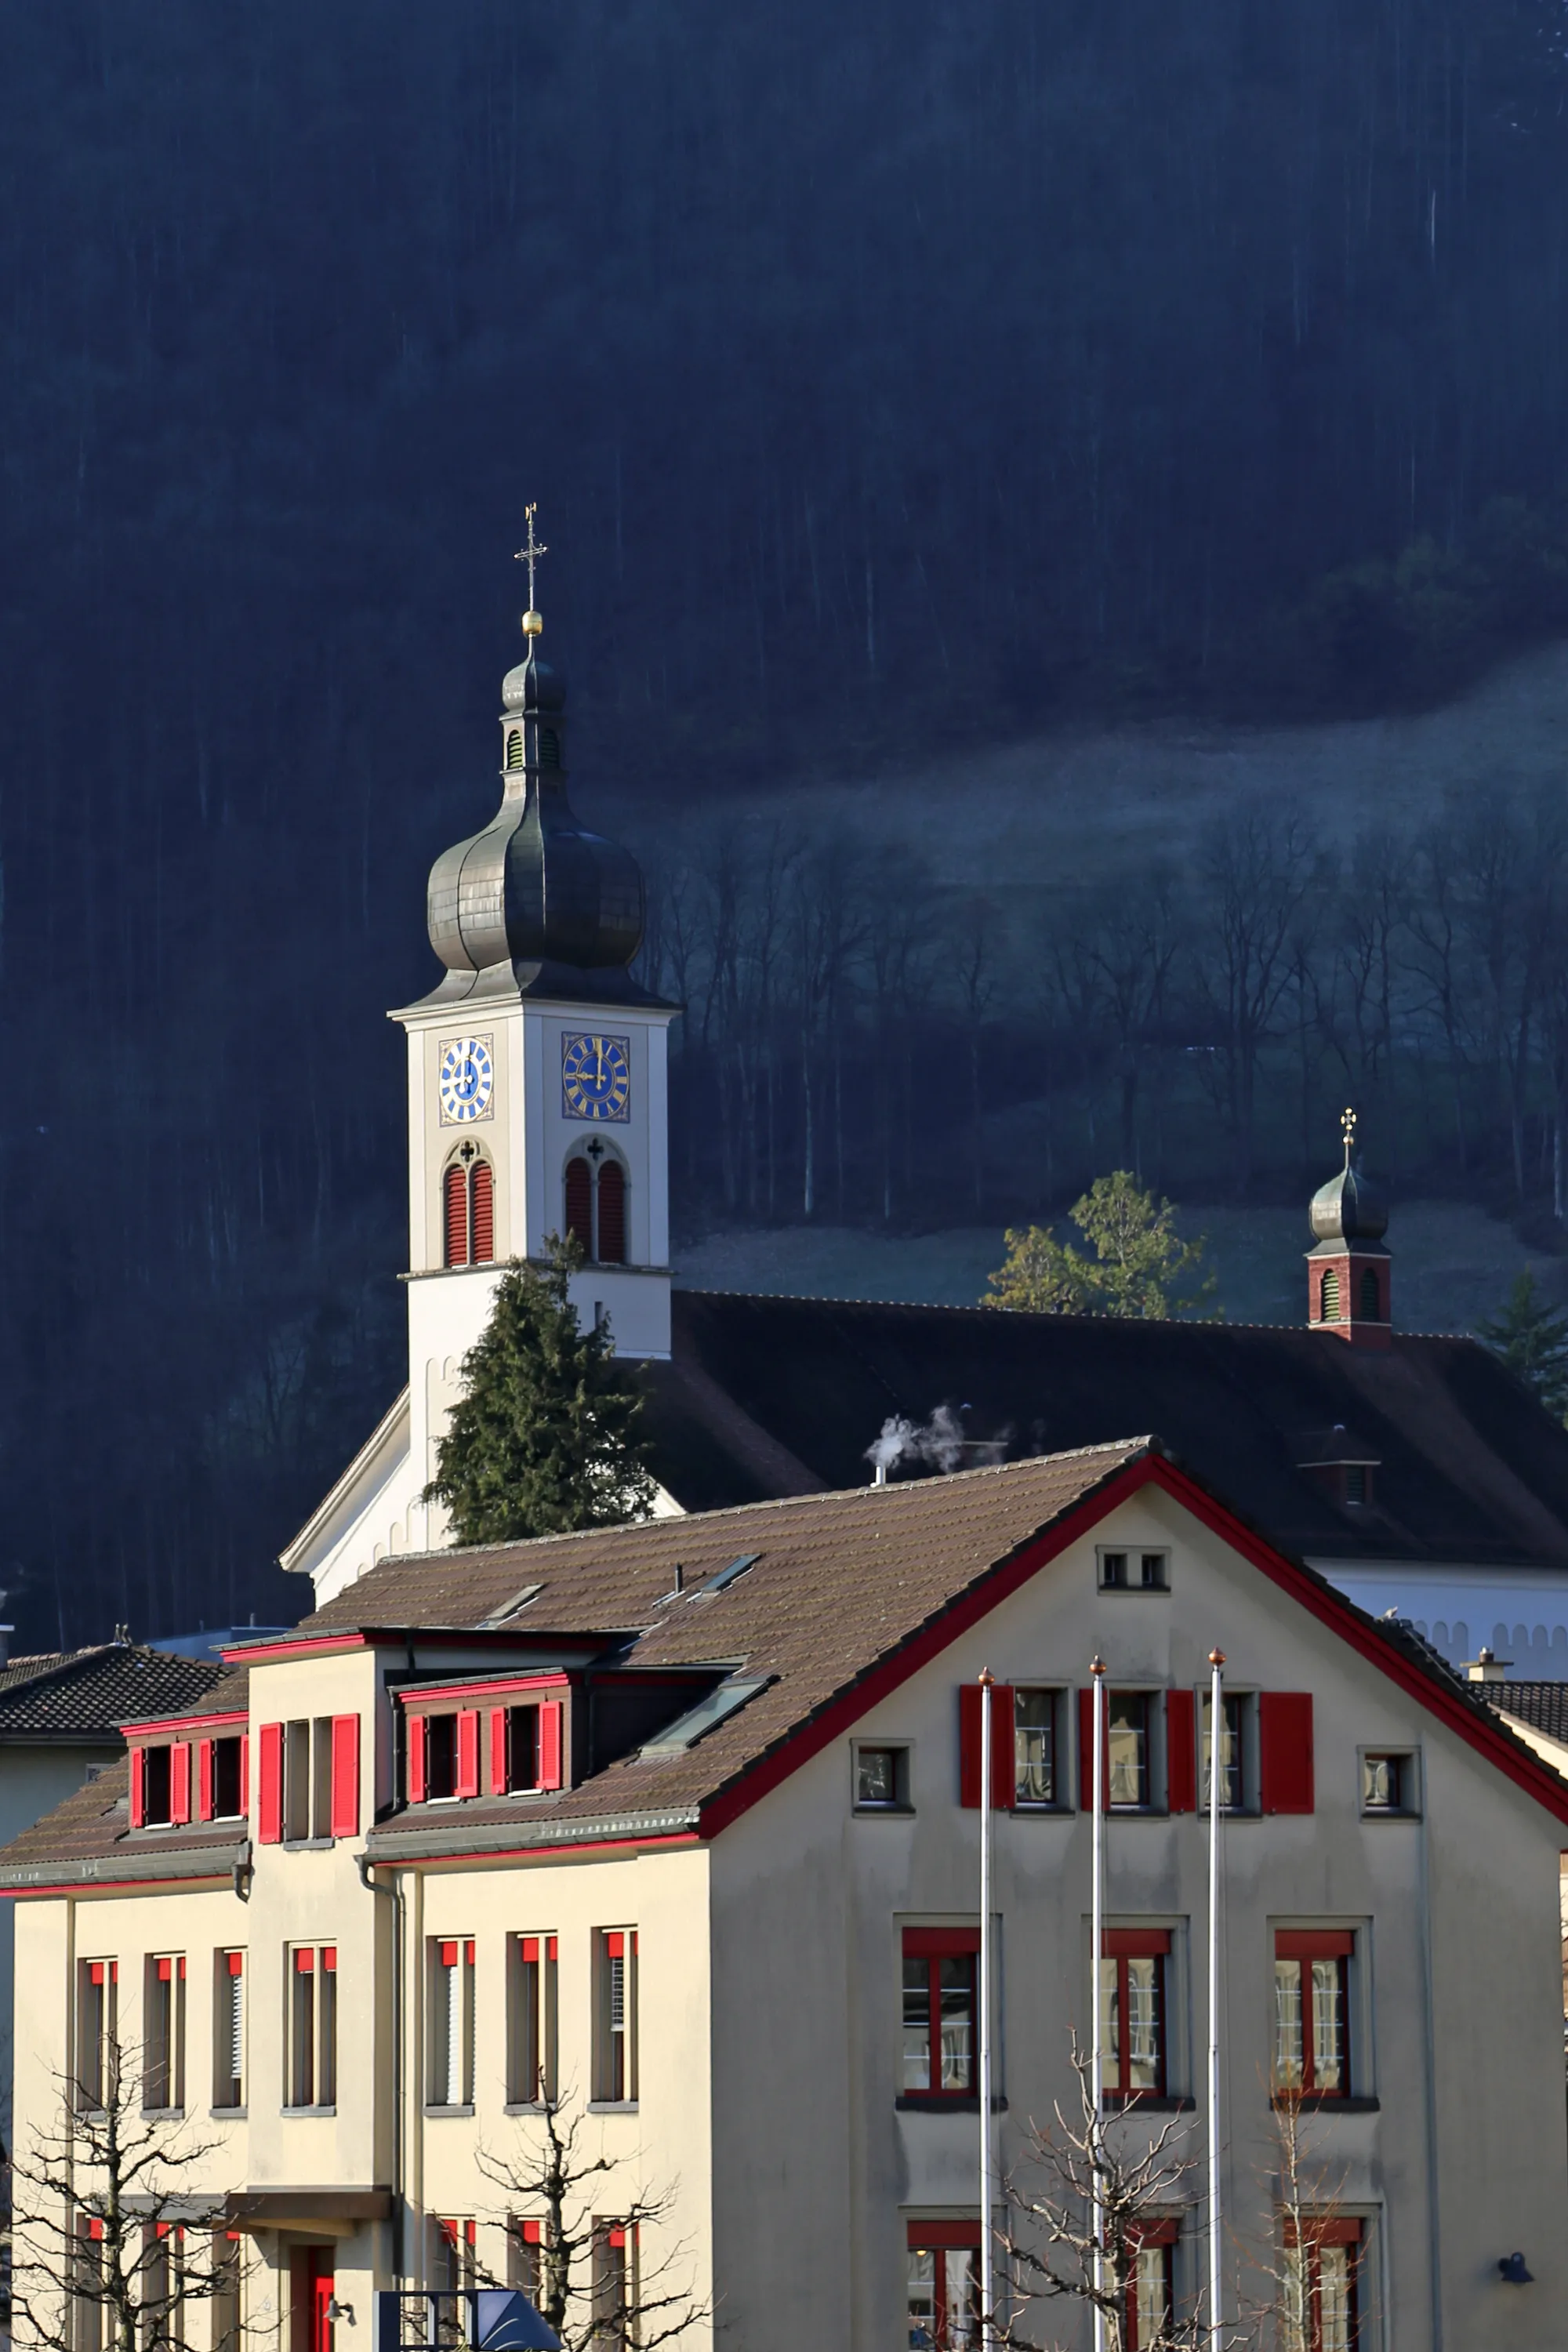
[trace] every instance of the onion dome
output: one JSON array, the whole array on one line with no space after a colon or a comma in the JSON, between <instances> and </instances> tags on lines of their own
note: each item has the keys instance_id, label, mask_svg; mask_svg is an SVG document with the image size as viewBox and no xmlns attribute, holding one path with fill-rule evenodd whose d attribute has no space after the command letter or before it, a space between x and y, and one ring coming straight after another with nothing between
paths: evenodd
<instances>
[{"instance_id":1,"label":"onion dome","mask_svg":"<svg viewBox=\"0 0 1568 2352\"><path fill-rule=\"evenodd\" d=\"M1318 1242L1377 1243L1387 1230L1388 1212L1384 1197L1352 1162L1354 1115L1347 1111L1343 1121L1345 1162L1342 1171L1318 1189L1311 1199L1310 1216L1312 1230Z\"/></svg>"},{"instance_id":2,"label":"onion dome","mask_svg":"<svg viewBox=\"0 0 1568 2352\"><path fill-rule=\"evenodd\" d=\"M574 992L573 973L600 975L590 993L602 995L612 974L624 973L640 947L644 925L644 890L641 871L629 851L586 828L570 806L563 760L565 680L535 655L536 629L529 632L529 655L502 682L502 804L486 829L444 852L431 869L427 895L427 929L435 952L453 975L509 971L523 987ZM620 992L638 993L628 980L619 984Z\"/></svg>"}]
</instances>

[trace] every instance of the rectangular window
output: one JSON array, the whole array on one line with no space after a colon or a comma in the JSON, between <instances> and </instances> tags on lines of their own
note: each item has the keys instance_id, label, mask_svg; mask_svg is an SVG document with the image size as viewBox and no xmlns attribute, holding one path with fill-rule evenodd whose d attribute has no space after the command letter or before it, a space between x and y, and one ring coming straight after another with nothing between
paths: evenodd
<instances>
[{"instance_id":1,"label":"rectangular window","mask_svg":"<svg viewBox=\"0 0 1568 2352\"><path fill-rule=\"evenodd\" d=\"M84 2110L101 2111L113 2100L118 2063L118 1962L110 1958L79 1962L77 2081L79 2099Z\"/></svg>"},{"instance_id":2,"label":"rectangular window","mask_svg":"<svg viewBox=\"0 0 1568 2352\"><path fill-rule=\"evenodd\" d=\"M1133 2224L1128 2297L1127 2352L1161 2352L1171 2343L1173 2311L1173 2252L1180 2225L1173 2221Z\"/></svg>"},{"instance_id":3,"label":"rectangular window","mask_svg":"<svg viewBox=\"0 0 1568 2352\"><path fill-rule=\"evenodd\" d=\"M900 1811L909 1810L908 1748L900 1745L856 1744L854 1750L854 1802L857 1811Z\"/></svg>"},{"instance_id":4,"label":"rectangular window","mask_svg":"<svg viewBox=\"0 0 1568 2352\"><path fill-rule=\"evenodd\" d=\"M1143 1550L1103 1549L1099 1554L1100 1588L1109 1591L1168 1591L1168 1555L1163 1551Z\"/></svg>"},{"instance_id":5,"label":"rectangular window","mask_svg":"<svg viewBox=\"0 0 1568 2352\"><path fill-rule=\"evenodd\" d=\"M1015 1782L1014 1802L1016 1807L1040 1806L1054 1807L1060 1802L1057 1763L1058 1693L1053 1690L1016 1688L1014 1693Z\"/></svg>"},{"instance_id":6,"label":"rectangular window","mask_svg":"<svg viewBox=\"0 0 1568 2352\"><path fill-rule=\"evenodd\" d=\"M1287 2308L1284 2341L1288 2352L1355 2352L1359 2342L1359 2275L1363 2226L1358 2219L1325 2218L1320 2221L1306 2220L1299 2228L1286 2222L1285 2278Z\"/></svg>"},{"instance_id":7,"label":"rectangular window","mask_svg":"<svg viewBox=\"0 0 1568 2352\"><path fill-rule=\"evenodd\" d=\"M595 2098L604 2103L630 2103L637 2098L637 1936L635 1930L605 1930L596 1937L596 1969Z\"/></svg>"},{"instance_id":8,"label":"rectangular window","mask_svg":"<svg viewBox=\"0 0 1568 2352\"><path fill-rule=\"evenodd\" d=\"M285 2091L286 2104L294 2108L334 2108L337 2045L336 2026L336 1947L289 1947L285 1955L288 1976L288 2021Z\"/></svg>"},{"instance_id":9,"label":"rectangular window","mask_svg":"<svg viewBox=\"0 0 1568 2352\"><path fill-rule=\"evenodd\" d=\"M169 1825L173 1820L172 1749L168 1744L142 1749L142 1822L148 1826Z\"/></svg>"},{"instance_id":10,"label":"rectangular window","mask_svg":"<svg viewBox=\"0 0 1568 2352\"><path fill-rule=\"evenodd\" d=\"M78 2213L72 2253L75 2285L70 2315L70 2352L107 2352L108 2317L102 2298L105 2283L104 2225L100 2217Z\"/></svg>"},{"instance_id":11,"label":"rectangular window","mask_svg":"<svg viewBox=\"0 0 1568 2352\"><path fill-rule=\"evenodd\" d=\"M492 1738L500 1740L500 1771L492 1776L499 1793L530 1793L541 1789L540 1706L535 1703L498 1709L492 1717Z\"/></svg>"},{"instance_id":12,"label":"rectangular window","mask_svg":"<svg viewBox=\"0 0 1568 2352\"><path fill-rule=\"evenodd\" d=\"M426 1801L445 1801L456 1798L458 1751L456 1714L432 1715L425 1718L425 1786Z\"/></svg>"},{"instance_id":13,"label":"rectangular window","mask_svg":"<svg viewBox=\"0 0 1568 2352\"><path fill-rule=\"evenodd\" d=\"M1275 2093L1340 2098L1350 2093L1349 2010L1349 1971L1355 1941L1352 1931L1279 1931L1275 1938Z\"/></svg>"},{"instance_id":14,"label":"rectangular window","mask_svg":"<svg viewBox=\"0 0 1568 2352\"><path fill-rule=\"evenodd\" d=\"M215 2291L212 2296L210 2341L213 2352L239 2352L242 2331L242 2274L240 2233L220 2230L214 2233L211 2251L211 2264Z\"/></svg>"},{"instance_id":15,"label":"rectangular window","mask_svg":"<svg viewBox=\"0 0 1568 2352\"><path fill-rule=\"evenodd\" d=\"M524 1935L509 1937L509 1999L507 2100L510 2105L531 2105L553 2102L557 2095L557 1938L553 1936Z\"/></svg>"},{"instance_id":16,"label":"rectangular window","mask_svg":"<svg viewBox=\"0 0 1568 2352\"><path fill-rule=\"evenodd\" d=\"M595 2352L628 2352L634 2342L637 2302L637 2230L606 2217L595 2217L593 2227L593 2334L590 2339Z\"/></svg>"},{"instance_id":17,"label":"rectangular window","mask_svg":"<svg viewBox=\"0 0 1568 2352\"><path fill-rule=\"evenodd\" d=\"M1150 1730L1151 1699L1146 1694L1111 1692L1109 1696L1105 1763L1107 1804L1110 1810L1146 1810L1150 1803Z\"/></svg>"},{"instance_id":18,"label":"rectangular window","mask_svg":"<svg viewBox=\"0 0 1568 2352\"><path fill-rule=\"evenodd\" d=\"M214 2050L213 2105L217 2108L234 2109L245 2106L245 1952L238 1949L221 1949L215 1954Z\"/></svg>"},{"instance_id":19,"label":"rectangular window","mask_svg":"<svg viewBox=\"0 0 1568 2352\"><path fill-rule=\"evenodd\" d=\"M243 1764L244 1735L214 1738L210 1743L211 1818L221 1820L242 1817L246 1809Z\"/></svg>"},{"instance_id":20,"label":"rectangular window","mask_svg":"<svg viewBox=\"0 0 1568 2352\"><path fill-rule=\"evenodd\" d=\"M1222 1810L1238 1812L1246 1809L1244 1731L1247 1702L1245 1696L1226 1694L1222 1697L1223 1727L1220 1746L1221 1785L1219 1793ZM1200 1804L1206 1812L1211 1803L1211 1764L1213 1741L1212 1695L1205 1695L1202 1705Z\"/></svg>"},{"instance_id":21,"label":"rectangular window","mask_svg":"<svg viewBox=\"0 0 1568 2352\"><path fill-rule=\"evenodd\" d=\"M947 2220L923 2222L910 2220L907 2224L907 2307L908 2344L922 2352L967 2352L979 2342L980 2230L978 2222Z\"/></svg>"},{"instance_id":22,"label":"rectangular window","mask_svg":"<svg viewBox=\"0 0 1568 2352\"><path fill-rule=\"evenodd\" d=\"M473 2219L438 2218L433 2226L434 2259L431 2267L431 2284L438 2294L453 2298L472 2292L479 2282L477 2254L477 2227ZM436 2306L434 2340L442 2352L459 2352L468 2340L467 2305L452 2300Z\"/></svg>"},{"instance_id":23,"label":"rectangular window","mask_svg":"<svg viewBox=\"0 0 1568 2352\"><path fill-rule=\"evenodd\" d=\"M144 2038L142 2105L147 2110L183 2108L184 2097L185 1958L182 1955L149 1956L144 1967Z\"/></svg>"},{"instance_id":24,"label":"rectangular window","mask_svg":"<svg viewBox=\"0 0 1568 2352\"><path fill-rule=\"evenodd\" d=\"M312 1740L310 1720L289 1721L283 1728L283 1835L287 1841L302 1842L311 1835L310 1776Z\"/></svg>"},{"instance_id":25,"label":"rectangular window","mask_svg":"<svg viewBox=\"0 0 1568 2352\"><path fill-rule=\"evenodd\" d=\"M521 2292L537 2309L542 2311L554 2286L547 2220L513 2215L508 2226L507 2249L507 2284Z\"/></svg>"},{"instance_id":26,"label":"rectangular window","mask_svg":"<svg viewBox=\"0 0 1568 2352\"><path fill-rule=\"evenodd\" d=\"M907 2096L947 2098L974 2096L976 2086L976 1979L980 1929L905 1927L902 1932L902 2092Z\"/></svg>"},{"instance_id":27,"label":"rectangular window","mask_svg":"<svg viewBox=\"0 0 1568 2352\"><path fill-rule=\"evenodd\" d=\"M184 2229L182 2225L159 2222L145 2225L139 2274L141 2336L143 2352L175 2352L184 2343Z\"/></svg>"},{"instance_id":28,"label":"rectangular window","mask_svg":"<svg viewBox=\"0 0 1568 2352\"><path fill-rule=\"evenodd\" d=\"M1172 1938L1169 1930L1107 1930L1100 1963L1100 2022L1106 2098L1122 2104L1142 2095L1164 2096L1166 2089L1166 1975Z\"/></svg>"},{"instance_id":29,"label":"rectangular window","mask_svg":"<svg viewBox=\"0 0 1568 2352\"><path fill-rule=\"evenodd\" d=\"M1362 1801L1363 1813L1370 1815L1412 1815L1419 1810L1416 1759L1411 1752L1364 1752L1362 1759Z\"/></svg>"},{"instance_id":30,"label":"rectangular window","mask_svg":"<svg viewBox=\"0 0 1568 2352\"><path fill-rule=\"evenodd\" d=\"M427 2101L432 2106L460 2107L472 2105L474 2072L474 1944L471 1938L433 1939L428 1943L429 2020L428 2041L429 2062Z\"/></svg>"}]
</instances>

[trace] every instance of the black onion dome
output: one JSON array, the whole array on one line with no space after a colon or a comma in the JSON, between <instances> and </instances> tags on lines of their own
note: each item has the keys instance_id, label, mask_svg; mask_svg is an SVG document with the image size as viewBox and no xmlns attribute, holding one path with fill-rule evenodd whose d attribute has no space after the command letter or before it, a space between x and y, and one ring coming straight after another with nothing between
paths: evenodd
<instances>
[{"instance_id":1,"label":"black onion dome","mask_svg":"<svg viewBox=\"0 0 1568 2352\"><path fill-rule=\"evenodd\" d=\"M450 971L482 971L502 964L552 965L595 972L626 968L638 952L644 928L644 887L640 869L628 850L584 827L570 805L561 758L564 680L532 657L508 674L503 685L504 793L500 808L485 830L445 851L431 868L427 894L427 926L433 949Z\"/></svg>"},{"instance_id":2,"label":"black onion dome","mask_svg":"<svg viewBox=\"0 0 1568 2352\"><path fill-rule=\"evenodd\" d=\"M1380 1241L1387 1229L1388 1211L1384 1198L1364 1175L1348 1165L1321 1187L1312 1197L1310 1212L1311 1229L1319 1241Z\"/></svg>"}]
</instances>

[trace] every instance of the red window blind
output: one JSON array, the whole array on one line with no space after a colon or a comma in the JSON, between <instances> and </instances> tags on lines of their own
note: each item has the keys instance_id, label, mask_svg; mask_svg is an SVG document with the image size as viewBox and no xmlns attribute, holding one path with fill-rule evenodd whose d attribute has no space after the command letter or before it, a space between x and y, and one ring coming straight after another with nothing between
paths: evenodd
<instances>
[{"instance_id":1,"label":"red window blind","mask_svg":"<svg viewBox=\"0 0 1568 2352\"><path fill-rule=\"evenodd\" d=\"M1188 1688L1173 1688L1165 1695L1167 1807L1172 1814L1194 1811L1197 1799L1196 1714L1194 1692Z\"/></svg>"},{"instance_id":2,"label":"red window blind","mask_svg":"<svg viewBox=\"0 0 1568 2352\"><path fill-rule=\"evenodd\" d=\"M244 1973L244 1953L240 1951L230 1951L226 1955L227 1972L231 1978L241 1978Z\"/></svg>"},{"instance_id":3,"label":"red window blind","mask_svg":"<svg viewBox=\"0 0 1568 2352\"><path fill-rule=\"evenodd\" d=\"M909 2221L907 2224L907 2245L909 2250L919 2252L940 2248L960 2250L980 2247L982 2241L979 2221L958 2219L939 2219L925 2221Z\"/></svg>"},{"instance_id":4,"label":"red window blind","mask_svg":"<svg viewBox=\"0 0 1568 2352\"><path fill-rule=\"evenodd\" d=\"M264 1723L259 1728L259 1753L258 1822L258 1837L259 1843L279 1843L282 1834L282 1723Z\"/></svg>"},{"instance_id":5,"label":"red window blind","mask_svg":"<svg viewBox=\"0 0 1568 2352\"><path fill-rule=\"evenodd\" d=\"M563 1783L563 1705L559 1701L541 1704L539 1710L539 1785L542 1790L560 1789Z\"/></svg>"},{"instance_id":6,"label":"red window blind","mask_svg":"<svg viewBox=\"0 0 1568 2352\"><path fill-rule=\"evenodd\" d=\"M1262 1692L1258 1700L1260 1798L1261 1811L1266 1814L1311 1813L1314 1809L1314 1771L1312 1696L1310 1693Z\"/></svg>"},{"instance_id":7,"label":"red window blind","mask_svg":"<svg viewBox=\"0 0 1568 2352\"><path fill-rule=\"evenodd\" d=\"M597 1261L608 1265L626 1262L626 1175L618 1161L606 1159L599 1171L597 1192L598 1224Z\"/></svg>"},{"instance_id":8,"label":"red window blind","mask_svg":"<svg viewBox=\"0 0 1568 2352\"><path fill-rule=\"evenodd\" d=\"M297 1974L307 1975L314 1972L315 1956L313 1949L310 1948L298 1948L295 1952L295 1967Z\"/></svg>"},{"instance_id":9,"label":"red window blind","mask_svg":"<svg viewBox=\"0 0 1568 2352\"><path fill-rule=\"evenodd\" d=\"M902 1929L902 1949L906 1957L938 1958L978 1954L980 1944L980 1927L906 1927Z\"/></svg>"},{"instance_id":10,"label":"red window blind","mask_svg":"<svg viewBox=\"0 0 1568 2352\"><path fill-rule=\"evenodd\" d=\"M592 1255L592 1179L589 1162L583 1157L574 1157L566 1165L564 1183L564 1207L566 1230L578 1240L586 1255Z\"/></svg>"},{"instance_id":11,"label":"red window blind","mask_svg":"<svg viewBox=\"0 0 1568 2352\"><path fill-rule=\"evenodd\" d=\"M508 1711L502 1707L489 1711L489 1791L495 1794L506 1793L508 1789Z\"/></svg>"},{"instance_id":12,"label":"red window blind","mask_svg":"<svg viewBox=\"0 0 1568 2352\"><path fill-rule=\"evenodd\" d=\"M527 1937L520 1938L522 1958L525 1964L537 1965L542 1956L553 1963L558 1958L558 1938L552 1935L545 1937Z\"/></svg>"},{"instance_id":13,"label":"red window blind","mask_svg":"<svg viewBox=\"0 0 1568 2352\"><path fill-rule=\"evenodd\" d=\"M335 1973L337 1966L337 1956L335 1945L321 1948L321 1960L323 1972Z\"/></svg>"},{"instance_id":14,"label":"red window blind","mask_svg":"<svg viewBox=\"0 0 1568 2352\"><path fill-rule=\"evenodd\" d=\"M204 1822L213 1818L213 1740L204 1738L197 1744L197 1818Z\"/></svg>"},{"instance_id":15,"label":"red window blind","mask_svg":"<svg viewBox=\"0 0 1568 2352\"><path fill-rule=\"evenodd\" d=\"M1102 1931L1102 1948L1104 1958L1138 1958L1167 1956L1172 1948L1171 1931L1153 1929L1107 1929Z\"/></svg>"},{"instance_id":16,"label":"red window blind","mask_svg":"<svg viewBox=\"0 0 1568 2352\"><path fill-rule=\"evenodd\" d=\"M466 1172L458 1163L452 1163L446 1171L444 1179L444 1259L447 1266L462 1266L468 1264L468 1198Z\"/></svg>"},{"instance_id":17,"label":"red window blind","mask_svg":"<svg viewBox=\"0 0 1568 2352\"><path fill-rule=\"evenodd\" d=\"M458 1712L457 1721L457 1754L455 1794L458 1799L475 1798L479 1792L479 1717L477 1710L465 1709Z\"/></svg>"},{"instance_id":18,"label":"red window blind","mask_svg":"<svg viewBox=\"0 0 1568 2352\"><path fill-rule=\"evenodd\" d=\"M191 1817L191 1747L188 1741L179 1741L172 1746L170 1757L170 1819L172 1823L182 1824L188 1822Z\"/></svg>"},{"instance_id":19,"label":"red window blind","mask_svg":"<svg viewBox=\"0 0 1568 2352\"><path fill-rule=\"evenodd\" d=\"M360 1770L360 1718L356 1714L332 1717L331 1753L331 1833L334 1838L354 1836L359 1827Z\"/></svg>"},{"instance_id":20,"label":"red window blind","mask_svg":"<svg viewBox=\"0 0 1568 2352\"><path fill-rule=\"evenodd\" d=\"M416 1714L409 1717L407 1722L407 1780L408 1801L413 1803L424 1802L426 1792L426 1723L423 1716Z\"/></svg>"},{"instance_id":21,"label":"red window blind","mask_svg":"<svg viewBox=\"0 0 1568 2352\"><path fill-rule=\"evenodd\" d=\"M1318 1959L1353 1958L1355 1942L1353 1930L1276 1930L1276 1957L1281 1959Z\"/></svg>"},{"instance_id":22,"label":"red window blind","mask_svg":"<svg viewBox=\"0 0 1568 2352\"><path fill-rule=\"evenodd\" d=\"M1009 1810L1013 1807L1016 1787L1014 1693L1010 1685L996 1684L992 1686L992 1782L991 1801L993 1809ZM982 1688L978 1683L965 1683L959 1687L960 1806L978 1810L981 1802Z\"/></svg>"},{"instance_id":23,"label":"red window blind","mask_svg":"<svg viewBox=\"0 0 1568 2352\"><path fill-rule=\"evenodd\" d=\"M544 2225L542 2221L524 2219L516 2223L519 2234L524 2244L538 2245L544 2243Z\"/></svg>"},{"instance_id":24,"label":"red window blind","mask_svg":"<svg viewBox=\"0 0 1568 2352\"><path fill-rule=\"evenodd\" d=\"M139 1746L132 1746L130 1751L130 1820L132 1828L140 1828L145 1824L145 1778L144 1749Z\"/></svg>"},{"instance_id":25,"label":"red window blind","mask_svg":"<svg viewBox=\"0 0 1568 2352\"><path fill-rule=\"evenodd\" d=\"M494 1255L494 1224L493 1174L489 1161L482 1158L475 1161L470 1172L470 1233L472 1263L492 1263Z\"/></svg>"}]
</instances>

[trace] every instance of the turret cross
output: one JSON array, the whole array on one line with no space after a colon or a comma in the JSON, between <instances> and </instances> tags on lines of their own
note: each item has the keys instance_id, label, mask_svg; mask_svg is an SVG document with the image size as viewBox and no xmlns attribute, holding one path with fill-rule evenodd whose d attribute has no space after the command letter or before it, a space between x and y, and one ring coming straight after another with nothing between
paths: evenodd
<instances>
[{"instance_id":1,"label":"turret cross","mask_svg":"<svg viewBox=\"0 0 1568 2352\"><path fill-rule=\"evenodd\" d=\"M536 504L530 504L525 510L527 525L527 539L524 547L516 551L514 559L527 564L529 583L529 606L531 614L535 607L535 569L537 562L548 551L545 544L536 541L534 531L534 519L537 509Z\"/></svg>"}]
</instances>

